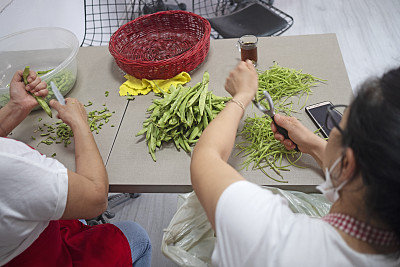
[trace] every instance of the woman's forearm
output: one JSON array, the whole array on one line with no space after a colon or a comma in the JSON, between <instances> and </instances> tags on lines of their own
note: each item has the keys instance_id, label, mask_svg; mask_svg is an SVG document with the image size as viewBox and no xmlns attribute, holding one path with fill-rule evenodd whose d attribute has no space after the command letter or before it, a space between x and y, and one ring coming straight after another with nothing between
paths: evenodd
<instances>
[{"instance_id":1,"label":"woman's forearm","mask_svg":"<svg viewBox=\"0 0 400 267\"><path fill-rule=\"evenodd\" d=\"M321 169L325 168L323 166L323 159L327 143L328 142L323 139L318 137L316 138L315 139L313 144L312 142L312 147L309 154L311 155L321 168Z\"/></svg>"},{"instance_id":2,"label":"woman's forearm","mask_svg":"<svg viewBox=\"0 0 400 267\"><path fill-rule=\"evenodd\" d=\"M201 138L197 144L195 153L200 153L203 149L207 150L207 153L211 154L220 158L225 161L227 161L232 151L234 144L239 123L243 115L244 111L237 103L232 102L228 102L226 106L218 115L207 127L202 134Z\"/></svg>"},{"instance_id":3,"label":"woman's forearm","mask_svg":"<svg viewBox=\"0 0 400 267\"><path fill-rule=\"evenodd\" d=\"M13 105L9 102L7 105L0 109L0 135L1 137L5 137L13 130L26 118L29 113L29 110L24 109L21 107L14 105Z\"/></svg>"},{"instance_id":4,"label":"woman's forearm","mask_svg":"<svg viewBox=\"0 0 400 267\"><path fill-rule=\"evenodd\" d=\"M75 151L76 173L86 177L101 187L104 187L105 193L108 194L108 176L101 156L91 131L90 130L89 125L85 124L80 126L76 126L72 128L74 135Z\"/></svg>"}]
</instances>

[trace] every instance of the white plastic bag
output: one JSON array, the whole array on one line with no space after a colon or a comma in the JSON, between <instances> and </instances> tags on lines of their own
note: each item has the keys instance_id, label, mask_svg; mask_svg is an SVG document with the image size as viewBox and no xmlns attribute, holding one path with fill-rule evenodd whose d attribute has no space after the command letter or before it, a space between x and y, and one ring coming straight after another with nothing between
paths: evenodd
<instances>
[{"instance_id":1,"label":"white plastic bag","mask_svg":"<svg viewBox=\"0 0 400 267\"><path fill-rule=\"evenodd\" d=\"M329 211L331 207L332 203L325 198L322 194L307 194L302 192L296 191L290 191L282 190L277 188L269 187L263 187L268 190L269 190L275 194L279 194L280 195L287 200L289 204L289 208L295 213L302 213L314 217L322 217L326 215Z\"/></svg>"},{"instance_id":2,"label":"white plastic bag","mask_svg":"<svg viewBox=\"0 0 400 267\"><path fill-rule=\"evenodd\" d=\"M166 256L180 266L187 266L196 267L211 266L211 255L214 248L215 238L214 232L203 209L194 192L183 195L179 195L179 197L183 198L183 202L172 219L167 229L164 229L164 232L161 249L165 256Z\"/></svg>"},{"instance_id":3,"label":"white plastic bag","mask_svg":"<svg viewBox=\"0 0 400 267\"><path fill-rule=\"evenodd\" d=\"M168 227L164 231L161 248L164 255L180 266L185 267L202 267L211 266L211 255L213 251L216 238L213 230L203 209L194 192L182 195L178 195L182 200L175 215L172 219ZM287 191L276 188L268 187L263 187L267 190L280 195L288 201L290 209L295 213L303 213L313 217L321 217L327 214L330 210L331 204L322 194L308 194L296 191Z\"/></svg>"}]
</instances>

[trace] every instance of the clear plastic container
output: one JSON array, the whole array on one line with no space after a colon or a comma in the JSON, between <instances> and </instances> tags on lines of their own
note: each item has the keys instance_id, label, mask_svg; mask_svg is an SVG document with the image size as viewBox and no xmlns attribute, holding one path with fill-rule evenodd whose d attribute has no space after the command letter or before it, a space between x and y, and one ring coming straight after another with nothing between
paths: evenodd
<instances>
[{"instance_id":1,"label":"clear plastic container","mask_svg":"<svg viewBox=\"0 0 400 267\"><path fill-rule=\"evenodd\" d=\"M30 69L39 72L47 72L44 74L40 74L42 79L49 84L52 80L64 96L72 89L75 83L77 74L77 66L76 57L79 47L79 42L75 34L63 28L48 27L46 28L35 28L19 32L0 38L0 107L3 107L9 100L9 84L13 76L17 70L23 70L26 66L30 66ZM48 102L55 97L49 85L48 87L49 93L45 100Z\"/></svg>"}]
</instances>

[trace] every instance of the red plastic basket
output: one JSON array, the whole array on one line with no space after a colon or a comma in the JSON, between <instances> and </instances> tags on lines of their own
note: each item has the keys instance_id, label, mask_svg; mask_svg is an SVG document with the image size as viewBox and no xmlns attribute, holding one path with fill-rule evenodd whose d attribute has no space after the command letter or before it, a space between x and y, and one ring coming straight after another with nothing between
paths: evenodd
<instances>
[{"instance_id":1,"label":"red plastic basket","mask_svg":"<svg viewBox=\"0 0 400 267\"><path fill-rule=\"evenodd\" d=\"M150 79L168 79L173 77L183 71L188 72L196 68L199 64L203 62L209 50L211 28L209 22L204 18L196 14L184 11L164 11L143 16L137 18L120 27L112 36L109 43L109 50L111 54L120 68L127 73L139 79L145 78Z\"/></svg>"}]
</instances>

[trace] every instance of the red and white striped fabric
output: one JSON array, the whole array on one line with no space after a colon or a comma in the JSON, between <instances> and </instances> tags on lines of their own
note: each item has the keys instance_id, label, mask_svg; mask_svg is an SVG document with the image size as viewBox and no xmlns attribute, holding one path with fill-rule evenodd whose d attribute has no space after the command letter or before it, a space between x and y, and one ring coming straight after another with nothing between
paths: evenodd
<instances>
[{"instance_id":1,"label":"red and white striped fabric","mask_svg":"<svg viewBox=\"0 0 400 267\"><path fill-rule=\"evenodd\" d=\"M334 227L338 229L355 238L368 243L383 246L399 246L399 241L395 233L391 231L380 229L376 227L372 226L354 218L348 215L339 213L333 213L325 216L322 219L330 224Z\"/></svg>"}]
</instances>

